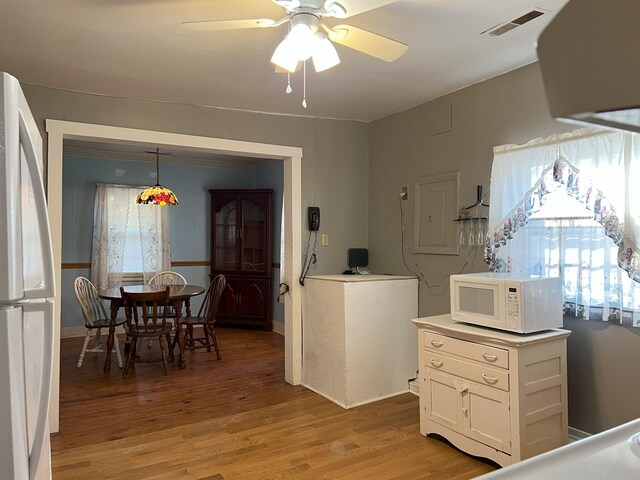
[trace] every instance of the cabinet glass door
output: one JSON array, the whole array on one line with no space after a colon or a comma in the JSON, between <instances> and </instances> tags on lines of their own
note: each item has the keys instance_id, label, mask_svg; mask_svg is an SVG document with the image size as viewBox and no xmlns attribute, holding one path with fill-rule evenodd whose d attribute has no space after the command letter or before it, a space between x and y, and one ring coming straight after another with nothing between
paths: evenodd
<instances>
[{"instance_id":1,"label":"cabinet glass door","mask_svg":"<svg viewBox=\"0 0 640 480\"><path fill-rule=\"evenodd\" d=\"M238 202L234 199L225 204L216 212L214 230L215 240L214 265L217 270L233 271L237 270L237 210Z\"/></svg>"},{"instance_id":2,"label":"cabinet glass door","mask_svg":"<svg viewBox=\"0 0 640 480\"><path fill-rule=\"evenodd\" d=\"M266 214L265 210L251 200L243 198L242 203L241 236L242 240L241 259L240 269L244 272L254 272L265 273L267 268L265 255L266 239Z\"/></svg>"}]
</instances>

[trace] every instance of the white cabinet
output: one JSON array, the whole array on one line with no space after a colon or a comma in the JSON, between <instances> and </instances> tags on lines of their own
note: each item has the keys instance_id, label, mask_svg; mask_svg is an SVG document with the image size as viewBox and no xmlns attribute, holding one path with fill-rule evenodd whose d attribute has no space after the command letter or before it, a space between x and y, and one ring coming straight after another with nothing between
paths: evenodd
<instances>
[{"instance_id":1,"label":"white cabinet","mask_svg":"<svg viewBox=\"0 0 640 480\"><path fill-rule=\"evenodd\" d=\"M418 315L418 281L415 277L380 275L326 275L307 277L305 281L303 307L303 349L302 384L345 408L352 407L409 391L409 380L416 378L418 369L418 353L415 348L416 327L411 321Z\"/></svg>"},{"instance_id":2,"label":"white cabinet","mask_svg":"<svg viewBox=\"0 0 640 480\"><path fill-rule=\"evenodd\" d=\"M440 435L462 450L473 455L485 457L505 466L566 444L568 440L566 363L566 337L571 333L561 328L533 334L521 335L453 322L449 314L413 320L419 328L418 345L420 361L420 422L422 435L436 434Z\"/></svg>"}]
</instances>

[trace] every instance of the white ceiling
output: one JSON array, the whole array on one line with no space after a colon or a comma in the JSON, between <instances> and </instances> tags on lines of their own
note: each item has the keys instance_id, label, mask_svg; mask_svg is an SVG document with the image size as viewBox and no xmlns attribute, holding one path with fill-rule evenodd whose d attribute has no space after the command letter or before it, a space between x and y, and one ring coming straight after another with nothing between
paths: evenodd
<instances>
[{"instance_id":1,"label":"white ceiling","mask_svg":"<svg viewBox=\"0 0 640 480\"><path fill-rule=\"evenodd\" d=\"M391 64L337 44L342 64L324 72L307 71L307 110L302 107L302 71L292 77L293 94L285 95L286 74L274 72L270 59L274 49L286 33L286 27L210 32L194 32L181 27L181 21L188 21L267 17L277 19L283 15L282 9L268 0L0 0L0 70L10 72L22 82L104 95L286 114L371 121L425 102L445 94L535 61L535 42L540 32L567 0L404 0L342 20L326 19L328 25L347 23L409 44L407 54ZM499 37L480 35L486 30L527 13L535 6L552 12Z\"/></svg>"}]
</instances>

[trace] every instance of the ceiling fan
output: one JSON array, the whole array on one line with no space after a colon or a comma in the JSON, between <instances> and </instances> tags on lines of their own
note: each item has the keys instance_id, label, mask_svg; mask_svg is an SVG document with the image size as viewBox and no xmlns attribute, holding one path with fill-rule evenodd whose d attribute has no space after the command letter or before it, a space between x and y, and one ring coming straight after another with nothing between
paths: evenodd
<instances>
[{"instance_id":1,"label":"ceiling fan","mask_svg":"<svg viewBox=\"0 0 640 480\"><path fill-rule=\"evenodd\" d=\"M351 25L338 25L331 28L322 21L326 18L346 18L393 3L399 0L271 0L284 9L286 15L278 20L266 18L236 19L182 22L184 27L192 30L207 31L253 28L272 28L289 24L289 32L275 50L271 61L279 67L289 72L295 72L299 67L299 62L304 62L311 57L316 71L323 71L336 65L341 61L332 42L337 43L382 60L392 62L404 54L408 47L406 44Z\"/></svg>"}]
</instances>

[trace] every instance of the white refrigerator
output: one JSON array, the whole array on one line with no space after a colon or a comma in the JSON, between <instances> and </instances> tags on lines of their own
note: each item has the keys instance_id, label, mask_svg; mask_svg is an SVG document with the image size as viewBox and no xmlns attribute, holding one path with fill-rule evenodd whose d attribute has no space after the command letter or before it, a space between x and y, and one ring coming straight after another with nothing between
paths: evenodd
<instances>
[{"instance_id":1,"label":"white refrigerator","mask_svg":"<svg viewBox=\"0 0 640 480\"><path fill-rule=\"evenodd\" d=\"M51 479L49 431L47 419L52 374L54 271L47 209L42 176L43 168L42 139L18 81L8 73L0 73L0 478L17 480Z\"/></svg>"}]
</instances>

